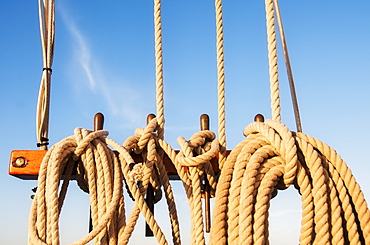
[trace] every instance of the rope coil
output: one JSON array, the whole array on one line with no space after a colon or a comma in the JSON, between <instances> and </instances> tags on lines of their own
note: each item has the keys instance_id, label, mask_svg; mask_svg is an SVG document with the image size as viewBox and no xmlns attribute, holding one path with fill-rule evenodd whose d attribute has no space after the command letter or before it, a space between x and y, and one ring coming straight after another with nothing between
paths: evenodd
<instances>
[{"instance_id":1,"label":"rope coil","mask_svg":"<svg viewBox=\"0 0 370 245\"><path fill-rule=\"evenodd\" d=\"M164 153L172 160L185 189L191 213L191 244L205 244L202 204L202 198L205 194L205 185L209 186L210 196L216 196L210 240L210 244L268 244L268 212L271 199L281 190L294 186L302 197L302 223L300 244L370 244L370 212L360 188L346 164L334 150L322 142L305 134L292 132L281 123L278 73L277 64L274 8L278 10L277 0L266 0L266 20L268 41L271 93L272 120L251 123L244 130L245 139L226 157L224 69L222 6L221 0L216 0L217 58L219 101L219 140L212 131L204 130L196 133L188 140L182 137L177 138L181 149L178 155L164 140L163 60L162 53L161 0L154 1L157 118L150 120L146 128L140 128L121 145L108 138L108 132L103 130L93 131L77 128L74 135L59 142L48 151L40 167L38 188L31 208L29 222L29 244L59 244L59 218L73 170L77 165L77 182L80 188L89 194L93 229L89 234L72 244L85 244L93 240L97 244L128 244L141 212L160 245L169 243L146 202L148 188L152 188L154 193L154 203L159 202L164 194L168 207L173 244L181 244L179 224L173 192L163 163ZM37 125L39 146L45 149L47 144L49 99L54 37L54 2L40 0L40 25L43 48L44 66L39 98ZM124 182L134 202L131 213L126 217L123 189ZM218 185L210 162L218 153L221 172ZM139 154L143 160L137 162L131 157L132 153Z\"/></svg>"},{"instance_id":2,"label":"rope coil","mask_svg":"<svg viewBox=\"0 0 370 245\"><path fill-rule=\"evenodd\" d=\"M138 135L129 138L122 146L107 137L108 131L102 130L93 132L85 129L77 128L74 136L68 137L51 147L41 163L38 182L38 188L31 208L29 222L29 244L59 244L59 228L58 221L73 169L77 165L78 172L76 177L79 187L89 194L92 217L93 230L74 244L85 244L92 240L97 244L124 244L128 243L140 212L143 215L156 237L159 244L167 244L166 238L144 200L145 192L149 182L154 186L156 202L161 198L161 186L163 186L169 209L173 232L173 244L180 244L179 228L174 199L165 168L157 156L155 144L156 140L150 135L157 135L151 131L158 126L155 118L146 129L137 130ZM134 206L128 219L126 219L124 199L122 190L123 186L124 180L135 201ZM143 163L135 163L130 154L133 149L140 151L146 156ZM115 154L108 146L116 150L120 154ZM148 134L140 134L144 131ZM135 166L131 169L131 164ZM63 182L60 186L63 177Z\"/></svg>"},{"instance_id":3,"label":"rope coil","mask_svg":"<svg viewBox=\"0 0 370 245\"><path fill-rule=\"evenodd\" d=\"M335 151L324 143L305 134L290 132L286 126L274 120L268 120L264 122L254 122L247 126L244 131L246 138L234 148L228 157L220 176L217 188L212 230L211 231L211 244L268 244L268 211L271 198L276 195L277 189L285 189L293 185L300 191L302 202L302 226L300 240L300 244L367 244L370 240L370 213L363 195L351 172L345 163Z\"/></svg>"}]
</instances>

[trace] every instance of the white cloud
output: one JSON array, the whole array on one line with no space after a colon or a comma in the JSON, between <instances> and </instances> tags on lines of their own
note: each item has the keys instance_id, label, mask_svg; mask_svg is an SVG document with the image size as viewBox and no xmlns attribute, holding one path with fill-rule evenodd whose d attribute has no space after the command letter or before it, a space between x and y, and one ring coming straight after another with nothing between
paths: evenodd
<instances>
[{"instance_id":1,"label":"white cloud","mask_svg":"<svg viewBox=\"0 0 370 245\"><path fill-rule=\"evenodd\" d=\"M146 114L143 112L143 106L142 102L145 97L143 93L131 88L122 78L118 78L108 69L104 69L110 66L99 61L90 46L90 42L79 28L74 19L66 7L59 4L59 11L61 14L63 22L71 35L72 41L71 41L74 54L71 58L71 64L75 64L78 66L72 68L71 77L72 82L78 89L80 94L82 90L79 88L84 88L83 93L86 93L82 97L87 100L95 102L99 100L113 116L118 116L123 122L123 127L136 127L137 122L145 121ZM97 99L89 99L88 96Z\"/></svg>"},{"instance_id":2,"label":"white cloud","mask_svg":"<svg viewBox=\"0 0 370 245\"><path fill-rule=\"evenodd\" d=\"M96 81L95 76L97 75L93 73L92 66L93 66L91 56L91 52L89 47L84 37L81 32L77 27L72 18L64 8L61 8L62 18L68 29L71 34L74 44L75 42L74 48L75 54L74 58L77 59L78 64L80 65L85 73L90 89L93 90L96 88Z\"/></svg>"}]
</instances>

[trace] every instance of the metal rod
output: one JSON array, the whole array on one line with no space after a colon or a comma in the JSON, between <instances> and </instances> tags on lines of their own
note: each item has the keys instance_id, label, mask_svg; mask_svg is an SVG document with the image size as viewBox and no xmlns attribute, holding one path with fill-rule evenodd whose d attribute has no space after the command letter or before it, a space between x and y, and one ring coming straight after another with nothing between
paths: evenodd
<instances>
[{"instance_id":1,"label":"metal rod","mask_svg":"<svg viewBox=\"0 0 370 245\"><path fill-rule=\"evenodd\" d=\"M154 217L154 191L153 187L149 182L148 186L145 200L148 207L151 212L153 212L152 213ZM146 221L145 230L145 236L148 237L153 237L154 235L154 234L150 227L148 223ZM147 125L153 118L157 117L153 114L149 114L147 117Z\"/></svg>"},{"instance_id":2,"label":"metal rod","mask_svg":"<svg viewBox=\"0 0 370 245\"><path fill-rule=\"evenodd\" d=\"M257 122L264 122L264 116L262 114L258 114L254 117L254 121Z\"/></svg>"},{"instance_id":3,"label":"metal rod","mask_svg":"<svg viewBox=\"0 0 370 245\"><path fill-rule=\"evenodd\" d=\"M293 106L295 117L297 130L298 132L302 132L302 127L300 115L298 106L298 102L294 83L293 74L290 62L286 41L282 20L280 13L280 9L279 7L278 0L274 0L275 14L276 14L279 31L285 61L287 72L290 89Z\"/></svg>"},{"instance_id":4,"label":"metal rod","mask_svg":"<svg viewBox=\"0 0 370 245\"><path fill-rule=\"evenodd\" d=\"M210 231L211 226L210 207L210 188L207 177L206 172L204 175L204 188L205 208L205 224L206 232L209 233ZM202 114L200 117L200 126L201 130L209 130L209 116L206 114Z\"/></svg>"},{"instance_id":5,"label":"metal rod","mask_svg":"<svg viewBox=\"0 0 370 245\"><path fill-rule=\"evenodd\" d=\"M104 120L104 116L103 114L99 112L100 113L96 113L94 117L94 131L103 130ZM91 232L93 228L91 213L91 208L90 206L89 223L89 232Z\"/></svg>"},{"instance_id":6,"label":"metal rod","mask_svg":"<svg viewBox=\"0 0 370 245\"><path fill-rule=\"evenodd\" d=\"M96 113L94 117L94 131L102 130L103 128L104 120L104 116L103 114L99 112L100 113Z\"/></svg>"},{"instance_id":7,"label":"metal rod","mask_svg":"<svg viewBox=\"0 0 370 245\"><path fill-rule=\"evenodd\" d=\"M152 186L149 182L146 195L146 199L145 200L148 207L151 212L153 212L152 213L154 217L154 191ZM146 223L145 228L145 236L148 237L153 237L154 235L154 234L150 227L148 223Z\"/></svg>"}]
</instances>

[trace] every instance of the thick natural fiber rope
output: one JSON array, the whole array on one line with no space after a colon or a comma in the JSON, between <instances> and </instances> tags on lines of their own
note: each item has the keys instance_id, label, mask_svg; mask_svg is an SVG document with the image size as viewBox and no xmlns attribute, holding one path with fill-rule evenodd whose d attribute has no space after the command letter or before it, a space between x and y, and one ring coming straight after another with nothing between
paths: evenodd
<instances>
[{"instance_id":1,"label":"thick natural fiber rope","mask_svg":"<svg viewBox=\"0 0 370 245\"><path fill-rule=\"evenodd\" d=\"M30 244L59 244L58 220L65 196L73 165L77 163L79 171L78 179L80 187L90 193L92 216L94 229L86 236L73 244L84 244L94 238L96 244L127 244L141 211L160 244L168 244L165 237L146 204L144 198L149 182L156 191L156 202L161 198L160 186L164 185L164 192L168 203L174 244L180 244L179 228L173 195L162 161L163 157L162 150L172 159L183 182L190 206L192 221L192 244L204 244L203 218L201 206L201 180L205 175L214 191L216 183L209 161L218 153L220 145L212 133L207 131L195 135L188 141L180 137L179 142L182 149L177 156L173 150L163 139L163 82L160 7L160 1L155 1L155 21L157 101L158 124L154 119L146 129L139 129L134 137L130 138L121 146L106 137L106 131L93 132L77 128L75 137L66 138L50 150L44 160L40 171L39 188L32 206L29 225L30 233ZM268 244L268 211L270 199L277 193L277 189L284 189L293 184L301 191L303 207L300 244L350 244L368 244L370 233L369 229L370 215L362 193L345 163L331 148L319 141L301 133L293 133L280 123L280 108L277 73L276 44L273 7L272 1L266 1L266 10L269 46L269 56L272 98L273 118L265 123L258 122L250 124L245 130L246 139L235 148L225 163L220 159L222 170L220 178L210 239L212 244ZM218 69L219 73L219 92L224 93L222 6L220 1L216 1ZM124 178L135 202L131 215L126 219L122 188ZM144 163L134 163L128 152L132 151L143 155ZM219 115L224 115L224 99L221 94ZM119 151L119 158L108 148L107 144ZM65 170L65 180L59 188L61 173ZM225 147L221 142L221 152ZM223 133L219 133L221 139Z\"/></svg>"},{"instance_id":2,"label":"thick natural fiber rope","mask_svg":"<svg viewBox=\"0 0 370 245\"><path fill-rule=\"evenodd\" d=\"M149 183L156 189L155 202L159 201L161 195L159 191L163 185L169 211L174 244L180 244L180 235L174 198L165 168L159 159L158 148L162 149L174 163L185 189L189 202L192 223L191 234L191 244L205 244L201 202L203 177L207 176L213 197L216 187L215 177L209 162L219 152L219 143L214 133L206 130L196 133L188 141L181 137L177 139L182 149L178 154L163 140L156 134L157 122L154 117L145 129L137 129L134 136L128 138L122 146L106 137L107 131L98 131L94 132L77 128L75 134L54 145L47 153L40 167L38 189L31 209L29 223L29 244L59 244L59 217L73 168L77 163L79 172L77 180L81 188L89 193L93 225L93 230L83 238L72 244L85 244L94 239L95 244L127 244L130 238L140 212L142 213L156 237L158 244L168 244L164 234L145 203L144 197ZM217 187L213 221L210 239L210 244L268 244L268 211L271 198L276 195L278 189L282 190L294 185L302 196L302 221L300 244L370 244L370 213L360 188L346 164L334 150L322 142L305 134L290 132L286 126L274 120L264 122L253 122L243 130L246 137L230 154L221 173ZM124 179L135 201L131 214L126 218L122 188ZM144 163L134 163L129 152L143 155ZM59 185L61 177L64 172L63 185ZM118 151L118 157L108 146Z\"/></svg>"},{"instance_id":3,"label":"thick natural fiber rope","mask_svg":"<svg viewBox=\"0 0 370 245\"><path fill-rule=\"evenodd\" d=\"M52 71L51 69L53 60L54 48L55 25L54 18L55 13L54 0L39 0L39 13L40 31L42 47L43 61L43 68L41 81L39 91L36 116L36 131L37 141L41 149L47 149L47 142L49 126L49 117L50 95L51 75Z\"/></svg>"},{"instance_id":4,"label":"thick natural fiber rope","mask_svg":"<svg viewBox=\"0 0 370 245\"><path fill-rule=\"evenodd\" d=\"M268 54L269 64L270 86L270 94L272 113L272 119L277 121L281 121L280 108L280 96L278 76L278 67L277 58L276 41L275 24L274 11L273 0L265 0L266 18L267 35L268 41Z\"/></svg>"},{"instance_id":5,"label":"thick natural fiber rope","mask_svg":"<svg viewBox=\"0 0 370 245\"><path fill-rule=\"evenodd\" d=\"M226 127L225 104L225 83L224 60L224 51L223 42L224 44L222 9L222 0L215 0L216 20L216 33L217 31L216 40L217 59L218 91L218 133L219 141L221 146L219 160L219 166L221 170L226 159Z\"/></svg>"},{"instance_id":6,"label":"thick natural fiber rope","mask_svg":"<svg viewBox=\"0 0 370 245\"><path fill-rule=\"evenodd\" d=\"M38 189L30 211L29 226L29 244L59 244L59 217L73 168L77 164L78 173L77 178L79 186L85 191L89 192L93 230L83 238L72 244L85 244L94 239L95 244L127 244L136 223L140 211L152 230L159 244L168 244L164 235L144 199L148 183L151 183L156 191L155 202L159 201L161 195L160 191L162 184L169 209L170 219L172 227L173 243L180 244L180 233L174 199L165 168L162 162L158 160L158 154L156 150L157 135L154 131L158 126L155 118L146 129L138 129L136 135L127 139L123 147L105 136L109 134L103 130L94 132L79 128L75 129L75 135L67 138L54 145L47 153L40 167ZM131 215L126 220L123 192L122 194L123 178L135 202ZM144 163L134 163L130 154L130 150L143 155ZM112 147L119 153L118 157L107 145ZM64 182L60 188L60 182L64 171Z\"/></svg>"},{"instance_id":7,"label":"thick natural fiber rope","mask_svg":"<svg viewBox=\"0 0 370 245\"><path fill-rule=\"evenodd\" d=\"M216 25L217 37L216 48L217 52L218 88L218 131L221 147L219 159L221 170L226 158L226 130L225 107L225 76L224 71L223 30L222 7L222 0L215 0L216 18ZM164 135L164 125L165 121L164 116L163 69L162 40L161 4L161 0L154 0L154 16L155 38L156 75L156 94L157 114L159 127L158 132L158 136L163 139Z\"/></svg>"},{"instance_id":8,"label":"thick natural fiber rope","mask_svg":"<svg viewBox=\"0 0 370 245\"><path fill-rule=\"evenodd\" d=\"M370 213L363 195L350 170L345 163L335 151L323 142L301 133L290 132L285 125L273 120L268 120L264 122L254 122L247 126L244 131L246 138L234 148L228 157L220 176L217 188L213 220L210 239L211 244L268 244L268 212L270 200L276 193L277 189L284 189L294 184L302 196L302 226L300 240L300 244L370 244Z\"/></svg>"},{"instance_id":9,"label":"thick natural fiber rope","mask_svg":"<svg viewBox=\"0 0 370 245\"><path fill-rule=\"evenodd\" d=\"M206 177L211 187L213 194L216 187L215 176L211 165L209 161L216 156L219 151L219 143L213 132L206 130L194 134L187 142L183 137L178 137L178 142L181 148L180 152L177 155L175 161L175 165L178 171L180 177L184 184L185 191L187 195L189 203L192 223L191 232L192 233L191 240L191 244L205 244L202 203L202 195L201 190L205 189L202 185L202 180ZM185 166L188 169L187 173L181 171ZM197 156L192 155L195 151L199 155Z\"/></svg>"},{"instance_id":10,"label":"thick natural fiber rope","mask_svg":"<svg viewBox=\"0 0 370 245\"><path fill-rule=\"evenodd\" d=\"M170 216L170 220L172 229L173 243L176 244L181 244L179 226L176 208L171 185L170 185L164 164L159 152L157 152L158 144L157 146L158 137L156 130L159 126L155 117L149 123L145 129L137 129L134 136L129 138L125 141L124 146L129 152L133 151L137 154L142 153L146 168L143 170L144 176L140 184L142 193L145 194L149 183L153 186L156 191L155 202L159 201L161 197L159 186L163 185L166 199ZM134 207L129 220L134 224L136 223L138 217L139 211L138 207ZM131 235L134 226L128 226L133 228L132 229L129 234ZM153 175L158 171L159 176Z\"/></svg>"},{"instance_id":11,"label":"thick natural fiber rope","mask_svg":"<svg viewBox=\"0 0 370 245\"><path fill-rule=\"evenodd\" d=\"M156 74L156 94L157 114L156 114L159 126L158 130L158 134L160 138L164 139L164 125L165 121L164 116L164 109L163 74L163 66L162 43L162 34L161 11L161 0L154 0L154 18L155 40L155 52Z\"/></svg>"},{"instance_id":12,"label":"thick natural fiber rope","mask_svg":"<svg viewBox=\"0 0 370 245\"><path fill-rule=\"evenodd\" d=\"M77 164L78 174L76 178L81 189L89 193L93 230L83 238L72 244L85 244L94 239L95 244L128 244L140 213L142 213L156 237L159 244L169 244L146 204L144 198L149 183L153 186L155 193L155 203L161 199L161 185L166 196L172 230L173 244L181 244L179 226L174 198L165 167L159 156L158 149L166 153L174 163L182 181L189 201L192 223L192 244L205 244L203 223L202 200L203 181L207 178L210 188L210 194L214 197L216 186L215 174L209 161L216 156L219 151L219 143L213 132L206 130L201 131L193 135L188 141L181 137L177 140L183 149L178 154L162 139L158 135L156 131L159 126L156 117L150 121L145 129L140 128L135 131L135 136L129 137L122 146L107 138L108 132L103 130L93 132L85 129L77 128L74 135L67 138L54 145L47 153L40 167L38 189L30 211L29 228L29 244L59 244L59 217L73 168ZM122 189L123 185L123 178L135 202L131 214L127 217ZM135 163L129 152L143 155L143 163ZM118 157L107 145L119 152ZM60 182L64 172L64 181L60 188Z\"/></svg>"},{"instance_id":13,"label":"thick natural fiber rope","mask_svg":"<svg viewBox=\"0 0 370 245\"><path fill-rule=\"evenodd\" d=\"M111 231L116 224L116 220L122 218L122 214L116 214L116 210L122 199L122 174L120 170L121 163L107 147L102 141L107 134L107 131L99 131L92 133L86 130L76 129L75 136L68 137L52 147L47 153L42 162L40 168L38 183L38 188L31 208L29 222L29 244L59 244L59 217L74 164L82 165L87 174L83 177L88 181L80 184L88 186L94 229L87 235L74 244L85 244L95 238L96 244L106 244L117 239L117 235L111 232L108 237L103 231ZM61 178L64 170L66 171L65 178L59 194L58 193ZM128 154L126 158L128 162L131 162Z\"/></svg>"}]
</instances>

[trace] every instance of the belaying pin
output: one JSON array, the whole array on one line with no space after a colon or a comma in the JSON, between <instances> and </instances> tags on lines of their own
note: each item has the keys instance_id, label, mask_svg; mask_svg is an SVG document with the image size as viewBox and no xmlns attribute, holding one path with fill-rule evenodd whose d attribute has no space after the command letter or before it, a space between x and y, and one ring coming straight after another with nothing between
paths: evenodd
<instances>
[{"instance_id":1,"label":"belaying pin","mask_svg":"<svg viewBox=\"0 0 370 245\"><path fill-rule=\"evenodd\" d=\"M262 114L258 114L254 117L254 121L257 122L264 122L264 116Z\"/></svg>"},{"instance_id":2,"label":"belaying pin","mask_svg":"<svg viewBox=\"0 0 370 245\"><path fill-rule=\"evenodd\" d=\"M103 130L104 120L104 115L101 113L99 112L95 114L94 119L94 131ZM89 232L91 232L93 228L91 213L91 208L90 206L90 210L89 227Z\"/></svg>"},{"instance_id":3,"label":"belaying pin","mask_svg":"<svg viewBox=\"0 0 370 245\"><path fill-rule=\"evenodd\" d=\"M149 182L148 184L147 191L145 201L150 211L151 211L153 215L154 217L154 191L153 187ZM153 231L150 228L149 224L147 223L146 222L145 235L147 237L153 237L154 235ZM156 116L153 114L149 114L147 117L147 124L149 124L151 120L155 118Z\"/></svg>"},{"instance_id":4,"label":"belaying pin","mask_svg":"<svg viewBox=\"0 0 370 245\"><path fill-rule=\"evenodd\" d=\"M210 209L210 188L206 174L204 174L204 188L205 208L205 224L206 232L209 233L210 231L211 224ZM206 114L202 114L200 117L200 126L201 130L209 130L209 116Z\"/></svg>"}]
</instances>

